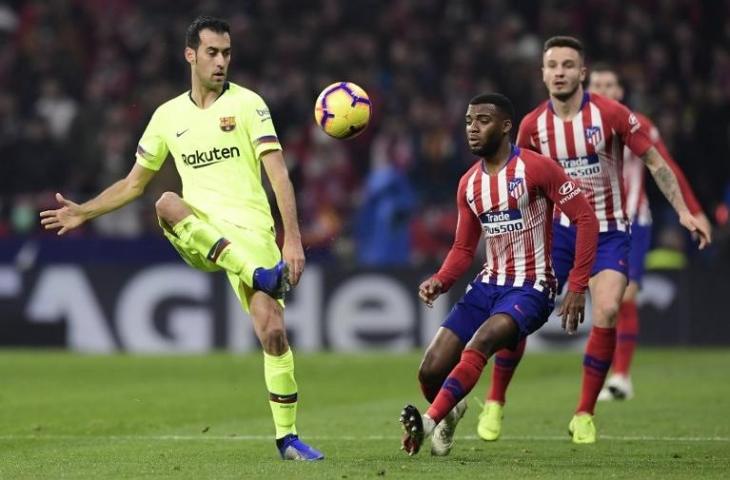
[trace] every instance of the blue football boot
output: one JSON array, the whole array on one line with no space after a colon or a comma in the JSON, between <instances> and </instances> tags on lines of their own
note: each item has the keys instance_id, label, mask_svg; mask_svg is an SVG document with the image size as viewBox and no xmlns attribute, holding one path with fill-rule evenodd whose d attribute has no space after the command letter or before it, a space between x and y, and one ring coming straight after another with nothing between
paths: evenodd
<instances>
[{"instance_id":1,"label":"blue football boot","mask_svg":"<svg viewBox=\"0 0 730 480\"><path fill-rule=\"evenodd\" d=\"M324 459L324 454L299 440L298 435L290 434L276 440L277 447L283 460L295 460L312 461Z\"/></svg>"},{"instance_id":2,"label":"blue football boot","mask_svg":"<svg viewBox=\"0 0 730 480\"><path fill-rule=\"evenodd\" d=\"M291 285L289 281L289 269L287 264L282 259L273 267L268 269L261 267L254 270L253 277L253 289L262 291L275 299L283 298L291 289Z\"/></svg>"}]
</instances>

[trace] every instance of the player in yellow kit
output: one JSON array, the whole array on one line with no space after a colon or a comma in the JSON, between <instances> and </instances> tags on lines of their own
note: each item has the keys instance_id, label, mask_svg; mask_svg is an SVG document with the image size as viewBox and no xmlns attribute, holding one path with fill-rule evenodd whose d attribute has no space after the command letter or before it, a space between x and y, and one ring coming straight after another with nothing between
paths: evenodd
<instances>
[{"instance_id":1,"label":"player in yellow kit","mask_svg":"<svg viewBox=\"0 0 730 480\"><path fill-rule=\"evenodd\" d=\"M225 270L244 309L250 312L255 331L264 349L264 373L276 430L276 444L283 459L322 460L323 454L299 440L295 427L297 398L293 358L287 339L283 316L283 296L300 278L305 261L298 225L294 193L269 111L263 99L252 91L225 80L231 56L230 27L225 21L209 17L199 17L187 28L185 58L191 68L191 90L161 105L154 113L138 145L135 164L128 175L85 203L77 204L57 194L61 208L41 212L41 223L48 229L59 229L61 235L89 220L125 205L139 196L170 153L182 180L183 196L166 191L155 204L162 231L188 264L203 271ZM284 229L284 244L281 253L275 241L274 226L267 198L261 182L261 164L265 169L275 194Z\"/></svg>"}]
</instances>

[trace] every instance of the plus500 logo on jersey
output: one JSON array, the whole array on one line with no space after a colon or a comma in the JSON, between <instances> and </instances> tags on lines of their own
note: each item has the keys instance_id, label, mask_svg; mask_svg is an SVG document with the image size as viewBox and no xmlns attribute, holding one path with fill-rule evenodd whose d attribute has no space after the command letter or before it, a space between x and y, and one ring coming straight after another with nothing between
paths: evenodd
<instances>
[{"instance_id":1,"label":"plus500 logo on jersey","mask_svg":"<svg viewBox=\"0 0 730 480\"><path fill-rule=\"evenodd\" d=\"M202 168L222 161L226 159L240 156L240 150L234 146L220 149L216 147L206 152L197 151L189 154L182 153L182 159L183 163L194 168Z\"/></svg>"},{"instance_id":2,"label":"plus500 logo on jersey","mask_svg":"<svg viewBox=\"0 0 730 480\"><path fill-rule=\"evenodd\" d=\"M575 158L560 159L559 162L569 176L574 178L589 177L601 174L601 167L599 158L597 154L592 154Z\"/></svg>"},{"instance_id":3,"label":"plus500 logo on jersey","mask_svg":"<svg viewBox=\"0 0 730 480\"><path fill-rule=\"evenodd\" d=\"M509 209L511 210L485 212L479 216L484 232L489 236L495 236L510 232L519 231L523 230L524 225L520 209Z\"/></svg>"}]
</instances>

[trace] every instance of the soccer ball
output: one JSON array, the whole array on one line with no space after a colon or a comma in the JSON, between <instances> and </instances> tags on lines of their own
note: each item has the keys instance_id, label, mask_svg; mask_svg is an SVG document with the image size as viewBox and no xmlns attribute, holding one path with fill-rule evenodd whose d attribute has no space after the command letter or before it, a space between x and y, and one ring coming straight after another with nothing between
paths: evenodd
<instances>
[{"instance_id":1,"label":"soccer ball","mask_svg":"<svg viewBox=\"0 0 730 480\"><path fill-rule=\"evenodd\" d=\"M334 138L343 139L353 138L361 133L366 128L370 118L371 108L371 103L367 94L362 88L352 82L338 82L328 86L321 92L316 101L314 113L316 121L323 131Z\"/></svg>"}]
</instances>

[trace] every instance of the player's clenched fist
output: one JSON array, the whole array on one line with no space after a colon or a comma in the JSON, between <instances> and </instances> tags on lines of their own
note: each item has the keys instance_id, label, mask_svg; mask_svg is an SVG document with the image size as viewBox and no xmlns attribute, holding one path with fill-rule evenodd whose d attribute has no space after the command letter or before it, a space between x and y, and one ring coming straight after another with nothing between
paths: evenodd
<instances>
[{"instance_id":1,"label":"player's clenched fist","mask_svg":"<svg viewBox=\"0 0 730 480\"><path fill-rule=\"evenodd\" d=\"M436 279L435 277L431 277L420 284L419 289L419 298L429 307L433 307L433 301L435 301L442 292L443 288L443 285L440 280Z\"/></svg>"}]
</instances>

